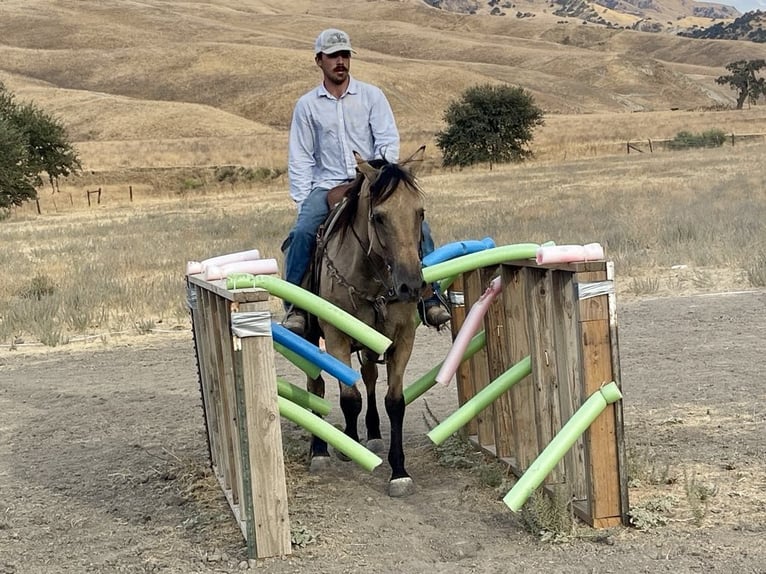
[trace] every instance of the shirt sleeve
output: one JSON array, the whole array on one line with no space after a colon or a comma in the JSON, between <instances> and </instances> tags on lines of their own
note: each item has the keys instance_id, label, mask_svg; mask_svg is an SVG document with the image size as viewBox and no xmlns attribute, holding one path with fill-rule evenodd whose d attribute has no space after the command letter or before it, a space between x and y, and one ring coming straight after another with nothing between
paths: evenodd
<instances>
[{"instance_id":1,"label":"shirt sleeve","mask_svg":"<svg viewBox=\"0 0 766 574\"><path fill-rule=\"evenodd\" d=\"M370 126L373 134L374 150L374 157L379 158L383 158L392 163L398 162L399 156L399 135L392 109L384 93L380 89L376 89L376 94L370 115Z\"/></svg>"},{"instance_id":2,"label":"shirt sleeve","mask_svg":"<svg viewBox=\"0 0 766 574\"><path fill-rule=\"evenodd\" d=\"M307 106L300 99L294 109L289 136L288 149L288 173L291 198L297 203L299 208L311 191L313 171L315 165L313 132L310 122L310 115Z\"/></svg>"}]
</instances>

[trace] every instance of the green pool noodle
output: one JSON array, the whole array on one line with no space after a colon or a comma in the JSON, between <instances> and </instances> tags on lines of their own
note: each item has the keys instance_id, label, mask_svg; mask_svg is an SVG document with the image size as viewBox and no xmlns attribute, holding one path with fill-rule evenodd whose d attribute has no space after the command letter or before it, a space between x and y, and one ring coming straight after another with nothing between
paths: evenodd
<instances>
[{"instance_id":1,"label":"green pool noodle","mask_svg":"<svg viewBox=\"0 0 766 574\"><path fill-rule=\"evenodd\" d=\"M592 394L574 414L533 462L502 500L513 512L518 512L532 493L537 489L559 461L605 408L609 404L616 402L622 398L621 393L615 382L611 382Z\"/></svg>"},{"instance_id":2,"label":"green pool noodle","mask_svg":"<svg viewBox=\"0 0 766 574\"><path fill-rule=\"evenodd\" d=\"M441 444L450 436L468 423L502 394L531 373L531 358L527 356L509 369L485 387L428 433L429 439L437 445Z\"/></svg>"},{"instance_id":3,"label":"green pool noodle","mask_svg":"<svg viewBox=\"0 0 766 574\"><path fill-rule=\"evenodd\" d=\"M253 287L265 289L271 294L290 302L296 306L309 312L333 325L366 347L381 355L391 346L392 341L350 314L308 291L272 275L256 275L253 280Z\"/></svg>"},{"instance_id":4,"label":"green pool noodle","mask_svg":"<svg viewBox=\"0 0 766 574\"><path fill-rule=\"evenodd\" d=\"M305 358L275 341L273 344L275 350L278 352L312 379L316 379L322 372L321 368Z\"/></svg>"},{"instance_id":5,"label":"green pool noodle","mask_svg":"<svg viewBox=\"0 0 766 574\"><path fill-rule=\"evenodd\" d=\"M501 263L507 261L527 259L534 259L540 245L535 243L525 243L501 246L465 255L437 264L424 268L423 273L424 280L429 283L457 275L464 272Z\"/></svg>"},{"instance_id":6,"label":"green pool noodle","mask_svg":"<svg viewBox=\"0 0 766 574\"><path fill-rule=\"evenodd\" d=\"M306 409L308 409L322 416L325 416L331 411L331 404L323 398L282 379L277 377L277 384L278 396L282 397Z\"/></svg>"},{"instance_id":7,"label":"green pool noodle","mask_svg":"<svg viewBox=\"0 0 766 574\"><path fill-rule=\"evenodd\" d=\"M305 429L314 435L322 439L365 469L370 472L382 463L382 459L359 443L349 437L329 423L298 405L280 396L278 400L279 411L281 415Z\"/></svg>"},{"instance_id":8,"label":"green pool noodle","mask_svg":"<svg viewBox=\"0 0 766 574\"><path fill-rule=\"evenodd\" d=\"M406 405L408 405L427 391L435 384L436 378L443 363L442 361L410 385L404 389L403 393ZM486 342L485 330L482 330L473 337L466 348L461 360L461 363L469 359L477 352L485 346Z\"/></svg>"}]
</instances>

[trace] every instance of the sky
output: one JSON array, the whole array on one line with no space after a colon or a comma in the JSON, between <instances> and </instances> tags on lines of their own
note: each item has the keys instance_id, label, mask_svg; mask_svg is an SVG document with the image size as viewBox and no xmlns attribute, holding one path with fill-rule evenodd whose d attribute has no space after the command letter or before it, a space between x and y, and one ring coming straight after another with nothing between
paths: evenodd
<instances>
[{"instance_id":1,"label":"sky","mask_svg":"<svg viewBox=\"0 0 766 574\"><path fill-rule=\"evenodd\" d=\"M739 12L743 13L750 11L759 10L766 11L766 0L717 0L715 3L728 5L736 7Z\"/></svg>"}]
</instances>

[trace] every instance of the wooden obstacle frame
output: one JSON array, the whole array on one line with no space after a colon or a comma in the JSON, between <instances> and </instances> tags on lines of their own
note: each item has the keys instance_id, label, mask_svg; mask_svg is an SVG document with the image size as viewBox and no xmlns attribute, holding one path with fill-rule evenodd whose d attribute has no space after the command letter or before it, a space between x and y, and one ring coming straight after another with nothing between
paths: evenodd
<instances>
[{"instance_id":1,"label":"wooden obstacle frame","mask_svg":"<svg viewBox=\"0 0 766 574\"><path fill-rule=\"evenodd\" d=\"M503 290L490 307L484 319L487 346L460 366L456 374L459 405L463 404L493 380L519 361L530 355L533 372L505 393L469 423L464 432L475 446L505 462L516 476L521 476L585 400L603 385L613 381L621 387L613 266L611 262L602 261L539 266L533 261L517 261L467 272L457 277L448 290L453 316L452 324L453 337L459 330L467 313L497 274L502 276ZM545 479L543 487L548 493L571 501L574 514L596 529L628 523L629 504L621 400L606 408Z\"/></svg>"},{"instance_id":2,"label":"wooden obstacle frame","mask_svg":"<svg viewBox=\"0 0 766 574\"><path fill-rule=\"evenodd\" d=\"M225 281L207 281L198 276L188 276L187 290L192 322L204 415L212 468L246 540L249 559L287 555L291 553L291 542L281 429L268 292L262 289L226 290Z\"/></svg>"},{"instance_id":3,"label":"wooden obstacle frame","mask_svg":"<svg viewBox=\"0 0 766 574\"><path fill-rule=\"evenodd\" d=\"M499 271L505 287L485 316L486 347L458 368L458 400L461 405L518 361L530 355L533 373L515 385L481 413L464 429L473 443L507 464L519 477L583 402L602 385L614 381L620 386L620 375L612 265L603 261L539 267L532 261L518 261L467 272L457 277L449 291L453 317L453 333L457 333L468 310ZM291 542L273 342L270 329L269 293L262 289L227 290L224 281L207 281L195 274L186 280L211 466L245 538L250 559L290 555ZM545 480L544 489L560 496L563 490L578 517L596 528L627 524L628 498L621 401L608 406Z\"/></svg>"}]
</instances>

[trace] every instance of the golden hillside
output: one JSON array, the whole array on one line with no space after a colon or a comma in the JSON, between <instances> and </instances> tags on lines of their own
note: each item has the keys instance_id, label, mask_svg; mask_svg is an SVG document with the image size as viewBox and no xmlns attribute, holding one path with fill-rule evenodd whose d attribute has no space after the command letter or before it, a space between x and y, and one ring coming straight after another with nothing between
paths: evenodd
<instances>
[{"instance_id":1,"label":"golden hillside","mask_svg":"<svg viewBox=\"0 0 766 574\"><path fill-rule=\"evenodd\" d=\"M294 101L320 79L312 56L314 36L325 27L338 26L350 32L357 51L351 70L357 78L379 84L390 97L404 140L429 141L440 128L443 111L467 87L484 82L507 82L527 88L548 114L548 125L556 125L556 118L628 112L707 109L732 104L734 92L714 82L729 61L766 57L766 45L746 42L698 40L567 22L547 13L525 19L449 13L416 0L295 0L221 0L213 2L94 0L5 0L0 3L0 79L22 99L32 99L62 119L81 150L87 167L193 164L203 157L212 162L262 161L264 146L277 157L284 154L285 135Z\"/></svg>"}]
</instances>

